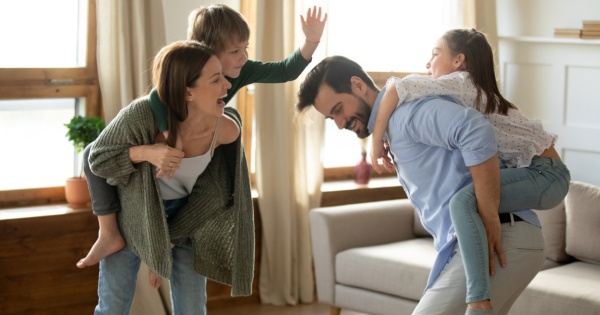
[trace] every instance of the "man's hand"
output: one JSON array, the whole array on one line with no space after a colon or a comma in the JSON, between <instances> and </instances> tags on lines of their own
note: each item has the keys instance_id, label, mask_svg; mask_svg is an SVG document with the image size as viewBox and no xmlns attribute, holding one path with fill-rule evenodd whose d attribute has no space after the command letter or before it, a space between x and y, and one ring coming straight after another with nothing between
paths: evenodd
<instances>
[{"instance_id":1,"label":"man's hand","mask_svg":"<svg viewBox=\"0 0 600 315\"><path fill-rule=\"evenodd\" d=\"M497 253L499 258L500 263L503 268L506 267L506 259L503 250L502 245L501 228L501 224L498 215L492 216L488 218L480 215L482 219L486 232L488 242L489 264L489 272L491 276L495 276L495 264L494 253Z\"/></svg>"},{"instance_id":2,"label":"man's hand","mask_svg":"<svg viewBox=\"0 0 600 315\"><path fill-rule=\"evenodd\" d=\"M486 161L478 165L469 167L473 181L478 210L486 231L488 242L490 275L495 275L495 264L494 253L498 254L499 260L502 267L506 267L506 261L502 246L501 227L498 212L500 200L500 171L497 153Z\"/></svg>"}]
</instances>

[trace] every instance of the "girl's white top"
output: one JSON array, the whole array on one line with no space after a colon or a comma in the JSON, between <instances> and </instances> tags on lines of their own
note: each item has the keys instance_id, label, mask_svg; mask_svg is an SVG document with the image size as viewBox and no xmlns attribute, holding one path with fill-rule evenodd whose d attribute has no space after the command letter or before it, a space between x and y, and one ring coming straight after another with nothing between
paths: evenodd
<instances>
[{"instance_id":1,"label":"girl's white top","mask_svg":"<svg viewBox=\"0 0 600 315\"><path fill-rule=\"evenodd\" d=\"M518 109L509 109L507 115L494 114L483 114L494 128L499 157L507 167L525 167L529 166L533 157L540 154L556 142L558 136L544 130L541 121L526 118ZM412 74L403 78L391 77L386 84L393 82L399 97L398 107L404 102L412 101L426 95L449 95L459 100L462 106L474 108L484 113L487 101L486 95L483 91L479 108L475 104L477 90L470 77L469 73L464 71L458 71L435 79L427 76Z\"/></svg>"}]
</instances>

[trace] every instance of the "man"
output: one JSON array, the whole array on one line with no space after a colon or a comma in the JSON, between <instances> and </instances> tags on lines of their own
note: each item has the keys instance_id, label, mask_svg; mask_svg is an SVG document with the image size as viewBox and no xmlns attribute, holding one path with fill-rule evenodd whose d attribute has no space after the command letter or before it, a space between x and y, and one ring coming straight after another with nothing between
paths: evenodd
<instances>
[{"instance_id":1,"label":"man","mask_svg":"<svg viewBox=\"0 0 600 315\"><path fill-rule=\"evenodd\" d=\"M496 152L497 148L492 127L479 111L461 106L452 99L431 96L400 105L392 115L387 129L389 148L401 184L418 213L424 226L434 236L434 244L438 254L424 294L413 314L494 314L494 310L484 310L476 305L465 309L466 281L461 256L454 233L448 206L452 196L462 188L472 183L475 189L479 213L497 213L499 202L499 164ZM385 91L380 91L358 64L344 57L335 56L326 58L309 72L298 93L297 111L301 113L312 105L327 118L333 119L338 127L354 131L360 139L369 136L373 128L379 104ZM506 261L505 268L499 268L491 280L492 300L496 314L506 314L516 299L536 274L544 260L544 242L539 222L531 210L512 212L524 220L515 223L516 215L504 224L499 219L487 229L490 252L494 250Z\"/></svg>"}]
</instances>

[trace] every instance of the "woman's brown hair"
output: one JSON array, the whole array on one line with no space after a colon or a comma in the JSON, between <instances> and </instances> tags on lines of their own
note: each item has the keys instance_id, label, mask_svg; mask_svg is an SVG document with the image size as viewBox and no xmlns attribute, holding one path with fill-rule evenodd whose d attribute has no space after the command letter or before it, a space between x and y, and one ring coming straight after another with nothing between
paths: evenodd
<instances>
[{"instance_id":1,"label":"woman's brown hair","mask_svg":"<svg viewBox=\"0 0 600 315\"><path fill-rule=\"evenodd\" d=\"M164 103L167 108L169 127L169 133L167 141L168 145L174 147L176 142L179 124L187 118L188 114L188 109L186 99L187 88L194 86L195 82L202 74L202 70L210 58L215 55L213 50L207 45L194 41L177 41L162 48L155 56L152 71L152 79L153 85L157 90L160 100Z\"/></svg>"}]
</instances>

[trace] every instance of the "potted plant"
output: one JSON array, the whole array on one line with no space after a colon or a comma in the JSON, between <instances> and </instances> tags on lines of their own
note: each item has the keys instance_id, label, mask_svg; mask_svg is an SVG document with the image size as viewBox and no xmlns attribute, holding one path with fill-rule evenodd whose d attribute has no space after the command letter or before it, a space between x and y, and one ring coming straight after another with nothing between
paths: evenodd
<instances>
[{"instance_id":1,"label":"potted plant","mask_svg":"<svg viewBox=\"0 0 600 315\"><path fill-rule=\"evenodd\" d=\"M70 140L79 154L85 147L96 139L105 126L105 122L101 119L97 117L86 117L75 115L68 124L64 124L68 129L67 135L69 142ZM83 166L79 172L79 176L68 178L65 187L65 197L69 205L73 208L84 208L90 200L90 195L86 180L83 173Z\"/></svg>"}]
</instances>

